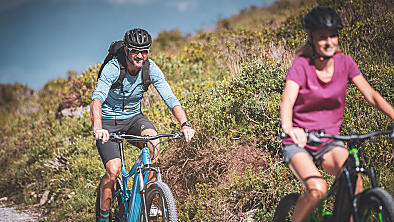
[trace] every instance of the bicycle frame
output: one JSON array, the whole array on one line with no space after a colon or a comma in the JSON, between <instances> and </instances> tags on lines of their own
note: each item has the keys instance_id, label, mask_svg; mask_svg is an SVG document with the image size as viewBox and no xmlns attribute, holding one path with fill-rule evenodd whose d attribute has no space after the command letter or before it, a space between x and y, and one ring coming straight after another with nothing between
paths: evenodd
<instances>
[{"instance_id":1,"label":"bicycle frame","mask_svg":"<svg viewBox=\"0 0 394 222\"><path fill-rule=\"evenodd\" d=\"M358 148L352 148L349 152L349 156L347 160L342 167L341 171L345 181L344 186L339 187L337 194L341 194L346 191L348 195L347 197L350 204L346 207L351 207L351 212L350 216L354 216L353 217L354 222L359 222L358 213L357 211L358 207L357 199L358 201L359 194L354 194L354 188L356 181L352 179L352 175L362 174L367 175L371 182L372 188L378 187L375 174L373 169L366 169L361 166L360 158L358 152ZM322 216L330 215L337 216L344 216L340 213L336 212L333 213L324 209L323 204L326 201L335 193L338 180L336 180L319 204L314 210L310 216L305 221L323 221ZM337 195L335 202L339 201L340 203L341 198L347 198L342 195ZM354 143L349 143L349 147L355 147Z\"/></svg>"},{"instance_id":2,"label":"bicycle frame","mask_svg":"<svg viewBox=\"0 0 394 222\"><path fill-rule=\"evenodd\" d=\"M364 192L358 194L354 194L356 186L357 178L360 174L367 175L371 183L372 188L364 191L372 190L378 187L374 170L372 169L365 169L361 163L358 149L361 142L374 136L387 134L392 138L394 137L393 125L386 130L382 131L376 131L368 134L344 136L338 135L325 134L323 130L311 130L305 129L308 139L308 144L320 144L325 143L320 140L320 138L329 138L342 141L347 141L350 149L348 158L341 168L341 174L334 183L321 201L305 221L324 221L326 215L332 215L334 221L348 221L352 216L354 222L358 222L360 221L358 209L360 208L359 203L363 198ZM333 213L329 212L324 209L324 203L337 191L337 195L335 200ZM382 216L384 211L380 205L377 210L379 220L382 221ZM284 138L288 138L289 136L282 132L281 137ZM281 207L288 210L286 205ZM274 215L277 215L277 212L282 212L277 210Z\"/></svg>"},{"instance_id":3,"label":"bicycle frame","mask_svg":"<svg viewBox=\"0 0 394 222\"><path fill-rule=\"evenodd\" d=\"M118 144L121 162L121 176L116 179L116 191L112 199L112 203L118 202L118 206L114 206L116 210L116 217L123 216L122 222L127 218L127 222L131 222L148 221L148 217L150 217L147 207L151 210L157 208L149 208L157 204L154 204L153 203L156 193L156 192L160 192L159 196L163 195L157 205L164 207L159 212L158 216L162 216L160 212L163 212L165 216L177 220L175 201L170 190L166 184L162 182L160 168L152 167L152 160L150 156L150 151L148 147L148 142L155 148L160 144L175 139L179 139L184 137L183 133L181 133L174 131L170 134L148 135L141 136L133 135L127 135L122 132L114 133L110 133L110 140ZM123 146L123 141L142 143L143 147L139 156L130 171L127 171ZM97 193L98 195L96 201L96 221L98 217L100 198L101 181ZM148 182L148 177L150 172L154 172L156 177L155 181ZM129 190L128 182L127 180L134 175L132 188ZM151 141L160 138L167 138L154 145ZM152 189L148 189L148 184L152 184Z\"/></svg>"},{"instance_id":4,"label":"bicycle frame","mask_svg":"<svg viewBox=\"0 0 394 222\"><path fill-rule=\"evenodd\" d=\"M157 180L161 182L160 170L151 167L152 163L150 156L150 151L145 143L141 154L130 171L127 172L125 163L124 159L123 144L121 141L119 144L119 148L121 155L121 162L122 186L120 190L114 195L113 203L119 195L121 195L123 204L125 206L126 214L129 222L140 221L141 201L144 206L144 210L146 211L146 203L142 202L145 200L145 192L146 188L145 185L148 181L148 175L151 170L155 171L157 175ZM133 176L134 174L133 185L131 191L128 187L127 179ZM145 216L147 216L147 212L144 213Z\"/></svg>"}]
</instances>

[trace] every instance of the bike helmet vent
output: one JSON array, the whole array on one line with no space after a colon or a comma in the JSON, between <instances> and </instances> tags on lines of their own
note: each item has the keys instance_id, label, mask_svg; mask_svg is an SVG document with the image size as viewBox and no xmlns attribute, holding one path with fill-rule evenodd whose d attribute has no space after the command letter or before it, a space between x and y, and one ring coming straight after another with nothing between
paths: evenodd
<instances>
[{"instance_id":1,"label":"bike helmet vent","mask_svg":"<svg viewBox=\"0 0 394 222\"><path fill-rule=\"evenodd\" d=\"M337 13L332 8L324 7L315 7L305 16L302 23L304 28L304 29L308 30L327 29L342 29L343 25L341 19Z\"/></svg>"},{"instance_id":2,"label":"bike helmet vent","mask_svg":"<svg viewBox=\"0 0 394 222\"><path fill-rule=\"evenodd\" d=\"M126 45L126 47L130 48L143 49L149 49L151 45L152 41L152 39L150 35L146 30L138 28L134 29L133 29L126 32L124 37L124 41Z\"/></svg>"}]
</instances>

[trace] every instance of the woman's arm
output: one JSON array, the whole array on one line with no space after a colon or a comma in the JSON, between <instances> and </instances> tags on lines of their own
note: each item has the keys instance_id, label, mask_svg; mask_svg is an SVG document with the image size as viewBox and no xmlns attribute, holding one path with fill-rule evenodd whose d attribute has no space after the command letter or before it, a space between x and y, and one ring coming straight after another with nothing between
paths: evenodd
<instances>
[{"instance_id":1,"label":"woman's arm","mask_svg":"<svg viewBox=\"0 0 394 222\"><path fill-rule=\"evenodd\" d=\"M292 119L293 107L299 92L299 85L295 82L291 80L287 80L285 86L282 96L280 106L280 111L281 123L283 131L291 137L294 142L301 147L303 147L306 145L307 139L306 135L303 129L299 128L292 127Z\"/></svg>"},{"instance_id":2,"label":"woman's arm","mask_svg":"<svg viewBox=\"0 0 394 222\"><path fill-rule=\"evenodd\" d=\"M352 80L352 81L364 97L366 101L372 105L377 108L383 113L389 117L393 120L394 120L394 110L392 106L376 91L375 91L362 75L356 75Z\"/></svg>"}]
</instances>

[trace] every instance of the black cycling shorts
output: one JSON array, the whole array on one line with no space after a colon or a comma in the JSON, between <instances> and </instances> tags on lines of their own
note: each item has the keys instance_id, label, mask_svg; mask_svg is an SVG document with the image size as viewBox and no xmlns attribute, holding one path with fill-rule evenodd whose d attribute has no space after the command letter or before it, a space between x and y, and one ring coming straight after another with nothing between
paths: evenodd
<instances>
[{"instance_id":1,"label":"black cycling shorts","mask_svg":"<svg viewBox=\"0 0 394 222\"><path fill-rule=\"evenodd\" d=\"M145 115L141 114L137 114L137 115L125 120L116 120L102 119L102 127L107 130L111 133L118 132L123 132L127 134L136 135L141 135L141 132L146 129L152 129L156 131L156 129L152 123ZM108 141L102 145L102 140L97 140L96 143L97 148L105 168L106 162L113 159L117 158L121 158L118 144L112 141ZM135 145L137 144L132 144Z\"/></svg>"}]
</instances>

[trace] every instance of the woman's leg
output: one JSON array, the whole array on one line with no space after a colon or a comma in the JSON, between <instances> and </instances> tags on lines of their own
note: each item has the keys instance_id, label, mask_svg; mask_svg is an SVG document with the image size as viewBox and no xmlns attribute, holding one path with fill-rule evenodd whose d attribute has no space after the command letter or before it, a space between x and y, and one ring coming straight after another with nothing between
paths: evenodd
<instances>
[{"instance_id":1,"label":"woman's leg","mask_svg":"<svg viewBox=\"0 0 394 222\"><path fill-rule=\"evenodd\" d=\"M300 181L306 186L306 190L298 200L295 207L294 213L292 217L292 221L298 222L299 221L304 221L307 217L317 205L324 196L327 190L327 185L308 153L302 152L297 152L291 159L289 163L289 167Z\"/></svg>"},{"instance_id":2,"label":"woman's leg","mask_svg":"<svg viewBox=\"0 0 394 222\"><path fill-rule=\"evenodd\" d=\"M349 155L349 151L346 148L337 146L325 154L324 153L323 159L322 166L326 171L332 175L336 176L336 179L339 178L341 171L343 165L347 159ZM359 193L363 190L363 186L362 181L360 173L357 177L355 190L355 194ZM351 216L350 221L352 222L353 218Z\"/></svg>"},{"instance_id":3,"label":"woman's leg","mask_svg":"<svg viewBox=\"0 0 394 222\"><path fill-rule=\"evenodd\" d=\"M322 164L321 164L324 170L325 170L332 175L338 177L341 172L341 169L343 165L347 159L349 154L349 152L346 148L337 146L325 154L324 153ZM363 189L361 175L358 175L356 183L355 194L360 193Z\"/></svg>"}]
</instances>

